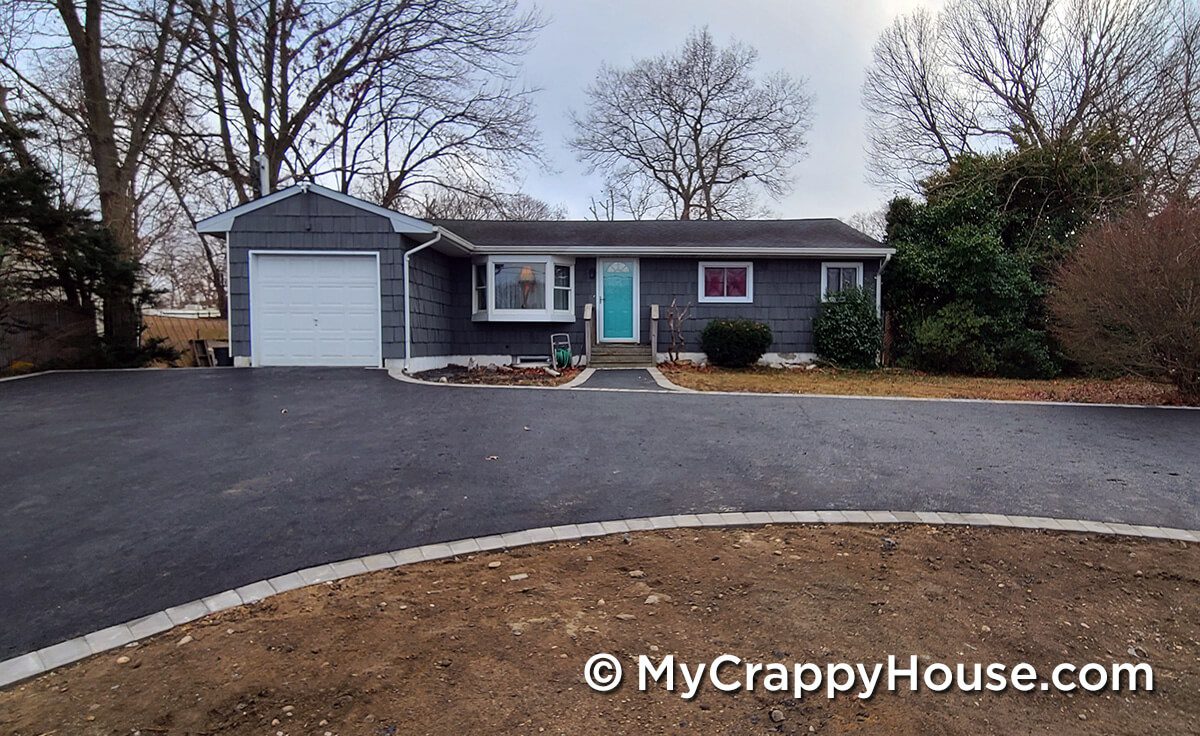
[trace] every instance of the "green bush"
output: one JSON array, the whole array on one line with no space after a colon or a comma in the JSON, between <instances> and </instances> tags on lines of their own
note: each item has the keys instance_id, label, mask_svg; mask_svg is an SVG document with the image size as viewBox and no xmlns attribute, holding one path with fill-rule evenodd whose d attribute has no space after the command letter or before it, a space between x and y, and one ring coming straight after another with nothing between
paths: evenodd
<instances>
[{"instance_id":1,"label":"green bush","mask_svg":"<svg viewBox=\"0 0 1200 736\"><path fill-rule=\"evenodd\" d=\"M772 344L773 336L768 325L748 320L723 320L717 319L709 322L702 331L700 337L701 347L712 364L727 367L745 367L756 363Z\"/></svg>"},{"instance_id":2,"label":"green bush","mask_svg":"<svg viewBox=\"0 0 1200 736\"><path fill-rule=\"evenodd\" d=\"M1028 253L1006 249L994 206L986 197L964 196L931 204L915 204L898 199L892 203L891 242L897 251L884 276L884 307L894 316L893 351L901 365L925 371L1013 377L1053 377L1060 369L1046 330L1042 304L1043 289L1034 276L1036 260Z\"/></svg>"},{"instance_id":3,"label":"green bush","mask_svg":"<svg viewBox=\"0 0 1200 736\"><path fill-rule=\"evenodd\" d=\"M874 366L881 347L881 325L872 293L858 288L850 288L832 296L822 304L813 324L813 337L815 350L820 358L835 365L848 368L869 368Z\"/></svg>"}]
</instances>

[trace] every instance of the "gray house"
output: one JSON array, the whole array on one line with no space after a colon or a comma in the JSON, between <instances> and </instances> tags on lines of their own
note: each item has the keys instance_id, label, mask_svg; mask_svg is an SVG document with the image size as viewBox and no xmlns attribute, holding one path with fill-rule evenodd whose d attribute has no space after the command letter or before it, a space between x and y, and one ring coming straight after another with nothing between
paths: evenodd
<instances>
[{"instance_id":1,"label":"gray house","mask_svg":"<svg viewBox=\"0 0 1200 736\"><path fill-rule=\"evenodd\" d=\"M836 219L728 221L424 221L312 184L298 184L201 221L197 230L226 238L228 249L230 344L236 365L315 365L400 366L413 372L456 364L507 364L547 360L551 333L568 334L576 355L589 355L592 364L661 360L666 356L666 305L692 305L685 327L685 358L701 361L698 333L713 318L750 318L769 324L775 340L764 361L777 364L812 360L811 322L823 296L857 285L879 294L881 269L894 251Z\"/></svg>"}]
</instances>

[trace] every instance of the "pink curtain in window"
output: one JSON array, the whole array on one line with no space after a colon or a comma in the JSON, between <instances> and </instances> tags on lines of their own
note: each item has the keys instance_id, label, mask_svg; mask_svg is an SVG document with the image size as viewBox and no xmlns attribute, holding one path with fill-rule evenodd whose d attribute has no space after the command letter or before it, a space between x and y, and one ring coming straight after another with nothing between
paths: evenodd
<instances>
[{"instance_id":1,"label":"pink curtain in window","mask_svg":"<svg viewBox=\"0 0 1200 736\"><path fill-rule=\"evenodd\" d=\"M705 297L720 297L725 295L725 288L724 279L725 269L719 268L705 268Z\"/></svg>"},{"instance_id":2,"label":"pink curtain in window","mask_svg":"<svg viewBox=\"0 0 1200 736\"><path fill-rule=\"evenodd\" d=\"M725 268L726 278L726 291L725 296L730 297L743 297L747 296L747 268Z\"/></svg>"}]
</instances>

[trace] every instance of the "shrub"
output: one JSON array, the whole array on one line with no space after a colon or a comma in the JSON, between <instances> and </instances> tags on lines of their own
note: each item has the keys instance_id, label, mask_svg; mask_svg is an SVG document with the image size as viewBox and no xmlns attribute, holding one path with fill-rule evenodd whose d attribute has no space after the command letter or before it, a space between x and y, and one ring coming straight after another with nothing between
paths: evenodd
<instances>
[{"instance_id":1,"label":"shrub","mask_svg":"<svg viewBox=\"0 0 1200 736\"><path fill-rule=\"evenodd\" d=\"M1077 251L1061 266L1048 301L1054 329L1067 354L1088 367L1104 371L1119 371L1174 383L1185 397L1200 398L1200 287L1200 209L1174 205L1157 214L1135 213L1086 233Z\"/></svg>"},{"instance_id":2,"label":"shrub","mask_svg":"<svg viewBox=\"0 0 1200 736\"><path fill-rule=\"evenodd\" d=\"M841 291L822 304L813 323L813 337L815 350L820 358L838 366L850 368L869 368L874 366L881 347L881 326L872 294L862 289L854 288Z\"/></svg>"},{"instance_id":3,"label":"shrub","mask_svg":"<svg viewBox=\"0 0 1200 736\"><path fill-rule=\"evenodd\" d=\"M896 320L895 351L902 364L925 371L997 375L1012 377L1051 377L1059 371L1044 325L1043 288L1034 277L1035 258L1005 248L993 208L986 198L961 197L956 200L916 205L899 200L893 202L891 226L897 252L884 277L884 304Z\"/></svg>"},{"instance_id":4,"label":"shrub","mask_svg":"<svg viewBox=\"0 0 1200 736\"><path fill-rule=\"evenodd\" d=\"M712 364L727 367L745 367L756 363L763 355L772 343L773 337L768 325L748 320L723 320L718 319L709 322L702 331L700 337L701 347Z\"/></svg>"}]
</instances>

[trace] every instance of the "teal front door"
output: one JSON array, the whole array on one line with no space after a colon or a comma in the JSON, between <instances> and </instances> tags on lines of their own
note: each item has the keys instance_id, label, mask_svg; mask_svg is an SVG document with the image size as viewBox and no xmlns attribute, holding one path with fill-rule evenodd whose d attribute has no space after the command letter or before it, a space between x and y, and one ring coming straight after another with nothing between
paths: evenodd
<instances>
[{"instance_id":1,"label":"teal front door","mask_svg":"<svg viewBox=\"0 0 1200 736\"><path fill-rule=\"evenodd\" d=\"M638 263L636 259L599 259L598 264L600 283L600 317L599 332L600 340L611 342L637 342L638 338L636 321L637 283L637 271Z\"/></svg>"}]
</instances>

